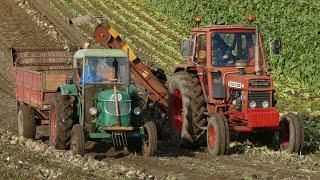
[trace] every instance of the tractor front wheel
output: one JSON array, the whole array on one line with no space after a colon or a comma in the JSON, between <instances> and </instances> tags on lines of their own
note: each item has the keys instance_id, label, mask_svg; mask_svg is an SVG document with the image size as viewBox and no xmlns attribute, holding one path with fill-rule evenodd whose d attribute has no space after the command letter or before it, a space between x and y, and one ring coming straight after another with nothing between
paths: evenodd
<instances>
[{"instance_id":1,"label":"tractor front wheel","mask_svg":"<svg viewBox=\"0 0 320 180\"><path fill-rule=\"evenodd\" d=\"M84 156L85 150L85 146L84 148L85 143L84 138L84 134L83 129L80 124L77 124L73 126L72 130L71 139L71 143L70 148L73 153L76 154L83 156Z\"/></svg>"},{"instance_id":2,"label":"tractor front wheel","mask_svg":"<svg viewBox=\"0 0 320 180\"><path fill-rule=\"evenodd\" d=\"M297 153L301 151L303 147L304 143L304 129L302 123L302 122L298 116L294 114L290 113L281 119L280 124L279 130L280 150L282 151L286 151L289 153Z\"/></svg>"},{"instance_id":3,"label":"tractor front wheel","mask_svg":"<svg viewBox=\"0 0 320 180\"><path fill-rule=\"evenodd\" d=\"M153 121L149 121L144 124L144 129L146 136L147 134L147 138L142 144L142 152L145 157L149 157L154 155L157 150L157 132L155 124Z\"/></svg>"},{"instance_id":4,"label":"tractor front wheel","mask_svg":"<svg viewBox=\"0 0 320 180\"><path fill-rule=\"evenodd\" d=\"M26 105L25 104L21 104L19 105L18 116L18 127L19 135L24 137L27 138L33 139L35 138L36 130L36 126L35 117L33 113L33 110Z\"/></svg>"},{"instance_id":5,"label":"tractor front wheel","mask_svg":"<svg viewBox=\"0 0 320 180\"><path fill-rule=\"evenodd\" d=\"M218 114L214 114L214 115L208 118L207 133L207 145L209 153L214 157L218 156L219 155L224 155L227 153L227 149L229 141L229 131L228 127L227 122L224 116Z\"/></svg>"}]
</instances>

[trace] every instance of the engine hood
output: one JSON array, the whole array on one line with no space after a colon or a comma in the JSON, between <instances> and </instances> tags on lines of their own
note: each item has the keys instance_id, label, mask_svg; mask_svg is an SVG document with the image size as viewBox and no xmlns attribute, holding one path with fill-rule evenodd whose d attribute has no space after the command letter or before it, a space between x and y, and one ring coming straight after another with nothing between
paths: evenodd
<instances>
[{"instance_id":1,"label":"engine hood","mask_svg":"<svg viewBox=\"0 0 320 180\"><path fill-rule=\"evenodd\" d=\"M104 91L100 91L96 93L95 98L98 101L115 101L115 95L113 90L102 90ZM130 96L129 95L126 91L118 91L117 95L118 99L118 101L126 101L131 100Z\"/></svg>"}]
</instances>

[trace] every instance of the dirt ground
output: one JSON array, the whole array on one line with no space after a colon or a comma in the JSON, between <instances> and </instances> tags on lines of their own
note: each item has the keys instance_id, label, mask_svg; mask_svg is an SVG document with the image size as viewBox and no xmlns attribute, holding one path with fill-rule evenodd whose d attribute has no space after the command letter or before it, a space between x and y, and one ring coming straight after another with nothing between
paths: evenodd
<instances>
[{"instance_id":1,"label":"dirt ground","mask_svg":"<svg viewBox=\"0 0 320 180\"><path fill-rule=\"evenodd\" d=\"M320 153L301 155L291 155L281 152L269 150L265 147L253 147L247 144L231 143L229 155L219 157L212 159L204 148L195 150L180 149L173 147L165 140L159 142L159 150L155 157L147 158L134 153L122 155L97 152L92 149L87 149L88 153L83 157L73 156L70 151L55 150L48 145L47 137L43 136L48 129L42 127L37 130L42 135L38 135L36 141L27 140L17 136L15 101L10 71L11 62L6 48L17 46L22 47L56 47L61 46L60 40L65 37L54 38L50 32L55 30L42 25L47 23L43 18L40 23L29 14L19 5L19 1L1 0L0 11L0 40L1 44L0 63L0 152L0 179L22 179L32 178L42 179L46 178L71 179L138 179L215 179L320 179ZM106 147L100 145L99 149Z\"/></svg>"}]
</instances>

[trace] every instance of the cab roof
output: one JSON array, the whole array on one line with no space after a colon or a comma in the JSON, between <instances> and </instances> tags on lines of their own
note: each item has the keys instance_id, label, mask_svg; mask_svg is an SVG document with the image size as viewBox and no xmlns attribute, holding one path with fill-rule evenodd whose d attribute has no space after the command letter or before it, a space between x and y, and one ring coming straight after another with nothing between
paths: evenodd
<instances>
[{"instance_id":1,"label":"cab roof","mask_svg":"<svg viewBox=\"0 0 320 180\"><path fill-rule=\"evenodd\" d=\"M83 59L85 57L127 57L127 53L124 51L120 49L82 49L75 52L74 57L76 59Z\"/></svg>"},{"instance_id":2,"label":"cab roof","mask_svg":"<svg viewBox=\"0 0 320 180\"><path fill-rule=\"evenodd\" d=\"M208 26L197 27L192 29L193 32L201 32L218 31L226 31L224 32L231 31L235 31L239 30L244 31L253 31L254 33L255 29L254 27L246 27L242 25L206 25Z\"/></svg>"}]
</instances>

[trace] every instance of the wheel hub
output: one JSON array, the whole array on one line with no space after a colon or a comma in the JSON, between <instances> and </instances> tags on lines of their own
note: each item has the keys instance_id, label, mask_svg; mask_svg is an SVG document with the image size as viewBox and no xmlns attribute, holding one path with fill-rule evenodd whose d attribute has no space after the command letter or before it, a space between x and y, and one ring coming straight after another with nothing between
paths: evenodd
<instances>
[{"instance_id":1,"label":"wheel hub","mask_svg":"<svg viewBox=\"0 0 320 180\"><path fill-rule=\"evenodd\" d=\"M289 147L289 141L290 135L289 124L287 123L282 123L280 126L280 131L279 133L281 146L286 149L287 148Z\"/></svg>"},{"instance_id":2,"label":"wheel hub","mask_svg":"<svg viewBox=\"0 0 320 180\"><path fill-rule=\"evenodd\" d=\"M214 128L211 126L208 131L210 132L208 132L209 136L209 144L211 148L214 148L215 147L215 143L216 135Z\"/></svg>"}]
</instances>

